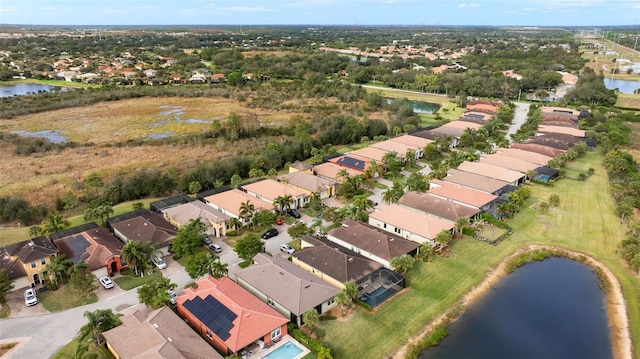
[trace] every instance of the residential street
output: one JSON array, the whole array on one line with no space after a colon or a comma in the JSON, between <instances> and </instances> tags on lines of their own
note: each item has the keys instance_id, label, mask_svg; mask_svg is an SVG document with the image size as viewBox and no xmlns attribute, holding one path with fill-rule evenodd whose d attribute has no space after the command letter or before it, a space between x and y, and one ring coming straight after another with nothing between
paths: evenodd
<instances>
[{"instance_id":1,"label":"residential street","mask_svg":"<svg viewBox=\"0 0 640 359\"><path fill-rule=\"evenodd\" d=\"M529 111L530 103L515 102L516 106L515 114L514 119L512 124L507 132L507 139L511 139L508 135L515 134L522 125L526 121L526 117Z\"/></svg>"},{"instance_id":2,"label":"residential street","mask_svg":"<svg viewBox=\"0 0 640 359\"><path fill-rule=\"evenodd\" d=\"M99 301L92 304L71 309L61 312L33 315L29 315L29 311L41 313L46 312L40 303L33 307L26 308L22 297L23 289L11 294L13 298L12 308L18 305L10 318L0 319L0 342L14 342L10 339L18 339L22 343L5 358L49 358L76 336L78 331L86 322L83 312L101 309L112 309L116 314L138 304L136 288L128 291L123 291L117 287L111 290L106 290L101 287L97 291ZM176 293L180 294L185 285L195 280L190 278L182 267L169 256L165 257L168 267L162 271L164 276L169 277L173 283L177 284ZM234 250L217 238L214 242L223 245L223 251L220 256L221 260L229 265L229 276L239 269L237 264L241 261ZM280 252L279 248L281 244L288 243L291 239L286 231L288 225L276 226L281 234L266 241L266 251L275 254ZM302 218L308 225L313 220L303 214Z\"/></svg>"}]
</instances>

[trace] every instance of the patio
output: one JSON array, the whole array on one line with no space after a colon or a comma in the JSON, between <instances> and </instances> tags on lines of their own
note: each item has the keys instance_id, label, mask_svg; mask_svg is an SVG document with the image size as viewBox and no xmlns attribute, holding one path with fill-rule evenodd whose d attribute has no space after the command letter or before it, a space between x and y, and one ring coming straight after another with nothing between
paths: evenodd
<instances>
[{"instance_id":1,"label":"patio","mask_svg":"<svg viewBox=\"0 0 640 359\"><path fill-rule=\"evenodd\" d=\"M269 348L266 347L262 348L256 343L253 343L242 352L241 353L243 359L261 359L265 357L271 353L277 350L284 345L288 343L292 343L303 351L294 357L287 359L298 359L302 358L308 354L311 351L305 347L294 339L294 338L287 334L280 340Z\"/></svg>"}]
</instances>

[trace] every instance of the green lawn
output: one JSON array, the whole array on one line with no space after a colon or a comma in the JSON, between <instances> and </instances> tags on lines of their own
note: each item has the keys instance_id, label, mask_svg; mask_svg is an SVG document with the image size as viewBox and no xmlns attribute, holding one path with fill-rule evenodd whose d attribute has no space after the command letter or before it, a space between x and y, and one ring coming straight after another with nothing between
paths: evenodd
<instances>
[{"instance_id":1,"label":"green lawn","mask_svg":"<svg viewBox=\"0 0 640 359\"><path fill-rule=\"evenodd\" d=\"M431 321L439 314L454 306L461 297L480 281L507 256L521 247L531 244L547 244L561 246L590 254L610 268L620 281L627 302L634 346L640 345L640 291L635 273L627 267L615 251L627 228L620 225L613 211L613 201L609 194L607 175L601 163L603 156L590 152L586 157L570 165L570 171L585 171L589 166L595 169L595 174L584 182L569 179L561 180L553 187L534 185L531 199L526 204L524 210L509 222L515 232L496 247L471 239L455 240L452 250L453 254L448 258L436 258L432 263L418 263L411 274L409 290L386 303L373 314L359 310L349 321L330 321L320 324L327 332L326 340L336 358L382 358L390 355ZM548 199L551 193L559 194L561 202L560 206L544 215L529 207L535 202Z\"/></svg>"},{"instance_id":2,"label":"green lawn","mask_svg":"<svg viewBox=\"0 0 640 359\"><path fill-rule=\"evenodd\" d=\"M97 296L94 292L88 297L79 293L68 284L67 284L54 291L49 290L44 292L38 293L39 300L45 309L51 312L55 312L77 307L80 306L97 302Z\"/></svg>"},{"instance_id":3,"label":"green lawn","mask_svg":"<svg viewBox=\"0 0 640 359\"><path fill-rule=\"evenodd\" d=\"M52 357L52 359L60 359L75 358L75 352L79 343L75 338L56 353ZM114 359L113 355L108 351L105 344L103 344L98 348L93 344L89 343L87 353L84 355L89 355L93 354L96 359Z\"/></svg>"},{"instance_id":4,"label":"green lawn","mask_svg":"<svg viewBox=\"0 0 640 359\"><path fill-rule=\"evenodd\" d=\"M120 288L126 291L143 285L148 282L154 279L162 276L161 272L155 269L151 275L146 274L142 277L138 276L126 275L121 276L114 279L114 280Z\"/></svg>"}]
</instances>

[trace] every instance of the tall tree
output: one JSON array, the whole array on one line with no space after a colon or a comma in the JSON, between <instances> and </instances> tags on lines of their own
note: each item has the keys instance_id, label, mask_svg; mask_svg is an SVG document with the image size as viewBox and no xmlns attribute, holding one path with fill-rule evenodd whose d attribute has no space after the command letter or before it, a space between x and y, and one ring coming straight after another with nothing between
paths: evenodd
<instances>
[{"instance_id":1,"label":"tall tree","mask_svg":"<svg viewBox=\"0 0 640 359\"><path fill-rule=\"evenodd\" d=\"M88 319L88 323L81 327L78 339L80 342L90 335L92 338L95 345L98 346L102 343L102 333L114 328L119 325L119 321L111 309L105 309L101 310L96 310L92 312L86 311L83 315Z\"/></svg>"},{"instance_id":2,"label":"tall tree","mask_svg":"<svg viewBox=\"0 0 640 359\"><path fill-rule=\"evenodd\" d=\"M43 221L41 225L43 234L48 235L52 234L67 228L70 226L70 222L62 217L62 216L56 213L49 213Z\"/></svg>"},{"instance_id":3,"label":"tall tree","mask_svg":"<svg viewBox=\"0 0 640 359\"><path fill-rule=\"evenodd\" d=\"M303 318L304 325L305 325L311 330L313 330L318 325L320 318L320 316L318 312L315 308L311 308L309 309L303 313Z\"/></svg>"},{"instance_id":4,"label":"tall tree","mask_svg":"<svg viewBox=\"0 0 640 359\"><path fill-rule=\"evenodd\" d=\"M69 269L70 275L70 285L78 291L88 296L92 294L98 287L94 284L97 278L90 270L90 265L82 260L74 265Z\"/></svg>"},{"instance_id":5,"label":"tall tree","mask_svg":"<svg viewBox=\"0 0 640 359\"><path fill-rule=\"evenodd\" d=\"M340 306L342 315L344 318L345 312L345 307L349 306L351 302L351 299L348 293L343 289L343 290L339 291L334 298L335 302Z\"/></svg>"},{"instance_id":6,"label":"tall tree","mask_svg":"<svg viewBox=\"0 0 640 359\"><path fill-rule=\"evenodd\" d=\"M470 226L470 222L469 218L465 217L458 217L455 223L455 228L458 234L461 236L463 231L464 230Z\"/></svg>"},{"instance_id":7,"label":"tall tree","mask_svg":"<svg viewBox=\"0 0 640 359\"><path fill-rule=\"evenodd\" d=\"M6 295L12 291L14 287L14 285L7 274L4 269L0 269L0 305L4 305L6 302Z\"/></svg>"},{"instance_id":8,"label":"tall tree","mask_svg":"<svg viewBox=\"0 0 640 359\"><path fill-rule=\"evenodd\" d=\"M29 227L29 235L32 239L33 238L40 236L42 232L42 227L37 225L36 225Z\"/></svg>"},{"instance_id":9,"label":"tall tree","mask_svg":"<svg viewBox=\"0 0 640 359\"><path fill-rule=\"evenodd\" d=\"M205 275L213 273L213 265L217 258L206 252L199 252L194 255L190 257L187 261L185 268L186 271L192 279L196 279Z\"/></svg>"},{"instance_id":10,"label":"tall tree","mask_svg":"<svg viewBox=\"0 0 640 359\"><path fill-rule=\"evenodd\" d=\"M171 283L170 279L165 277L157 277L146 283L137 290L138 298L141 303L153 309L156 309L170 302L170 298L169 291L171 291L177 287L176 283Z\"/></svg>"},{"instance_id":11,"label":"tall tree","mask_svg":"<svg viewBox=\"0 0 640 359\"><path fill-rule=\"evenodd\" d=\"M255 255L264 251L264 244L258 235L252 233L245 236L237 241L234 249L240 258L246 261L250 261Z\"/></svg>"},{"instance_id":12,"label":"tall tree","mask_svg":"<svg viewBox=\"0 0 640 359\"><path fill-rule=\"evenodd\" d=\"M113 209L110 205L100 205L93 207L89 207L85 210L83 218L87 221L93 220L95 219L99 219L102 226L106 226L106 222L111 214L115 213Z\"/></svg>"},{"instance_id":13,"label":"tall tree","mask_svg":"<svg viewBox=\"0 0 640 359\"><path fill-rule=\"evenodd\" d=\"M413 266L414 260L410 255L406 254L404 255L392 258L390 263L393 270L403 275L407 275Z\"/></svg>"},{"instance_id":14,"label":"tall tree","mask_svg":"<svg viewBox=\"0 0 640 359\"><path fill-rule=\"evenodd\" d=\"M194 253L202 244L200 240L206 236L206 230L199 217L191 220L188 223L180 227L175 237L172 242L172 249L176 256L181 257L188 256Z\"/></svg>"},{"instance_id":15,"label":"tall tree","mask_svg":"<svg viewBox=\"0 0 640 359\"><path fill-rule=\"evenodd\" d=\"M60 254L50 259L49 263L46 265L45 269L52 274L52 278L55 282L57 288L58 285L58 279L62 279L65 274L73 264L66 256L65 254Z\"/></svg>"},{"instance_id":16,"label":"tall tree","mask_svg":"<svg viewBox=\"0 0 640 359\"><path fill-rule=\"evenodd\" d=\"M128 264L134 266L134 272L137 276L138 272L138 266L144 262L145 255L143 251L143 247L142 242L133 240L128 241L130 242L125 243L121 251L121 255L123 260Z\"/></svg>"},{"instance_id":17,"label":"tall tree","mask_svg":"<svg viewBox=\"0 0 640 359\"><path fill-rule=\"evenodd\" d=\"M243 220L243 224L246 224L249 217L253 216L255 208L256 207L252 204L250 200L246 200L248 201L241 203L239 210L239 215L242 219Z\"/></svg>"}]
</instances>

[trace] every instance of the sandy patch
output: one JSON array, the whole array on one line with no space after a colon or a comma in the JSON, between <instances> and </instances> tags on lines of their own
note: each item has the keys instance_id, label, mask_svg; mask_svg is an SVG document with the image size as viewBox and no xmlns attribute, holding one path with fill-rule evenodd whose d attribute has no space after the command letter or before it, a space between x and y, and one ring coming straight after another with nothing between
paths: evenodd
<instances>
[{"instance_id":1,"label":"sandy patch","mask_svg":"<svg viewBox=\"0 0 640 359\"><path fill-rule=\"evenodd\" d=\"M570 253L571 259L575 259L579 257L587 258L583 263L593 268L600 268L605 275L610 287L606 294L607 301L606 305L610 331L610 338L615 359L631 359L633 351L629 328L628 318L626 312L626 306L618 280L612 272L605 266L591 257L581 253L554 246L531 245L518 250L503 260L495 270L490 271L484 280L465 295L455 306L461 305L463 312L483 296L501 279L507 275L506 266L511 259L520 254L540 249L560 250ZM407 343L391 356L395 359L404 359L408 349L422 340L436 328L442 325L452 309L436 317L431 323L427 324L419 334L410 338Z\"/></svg>"}]
</instances>

